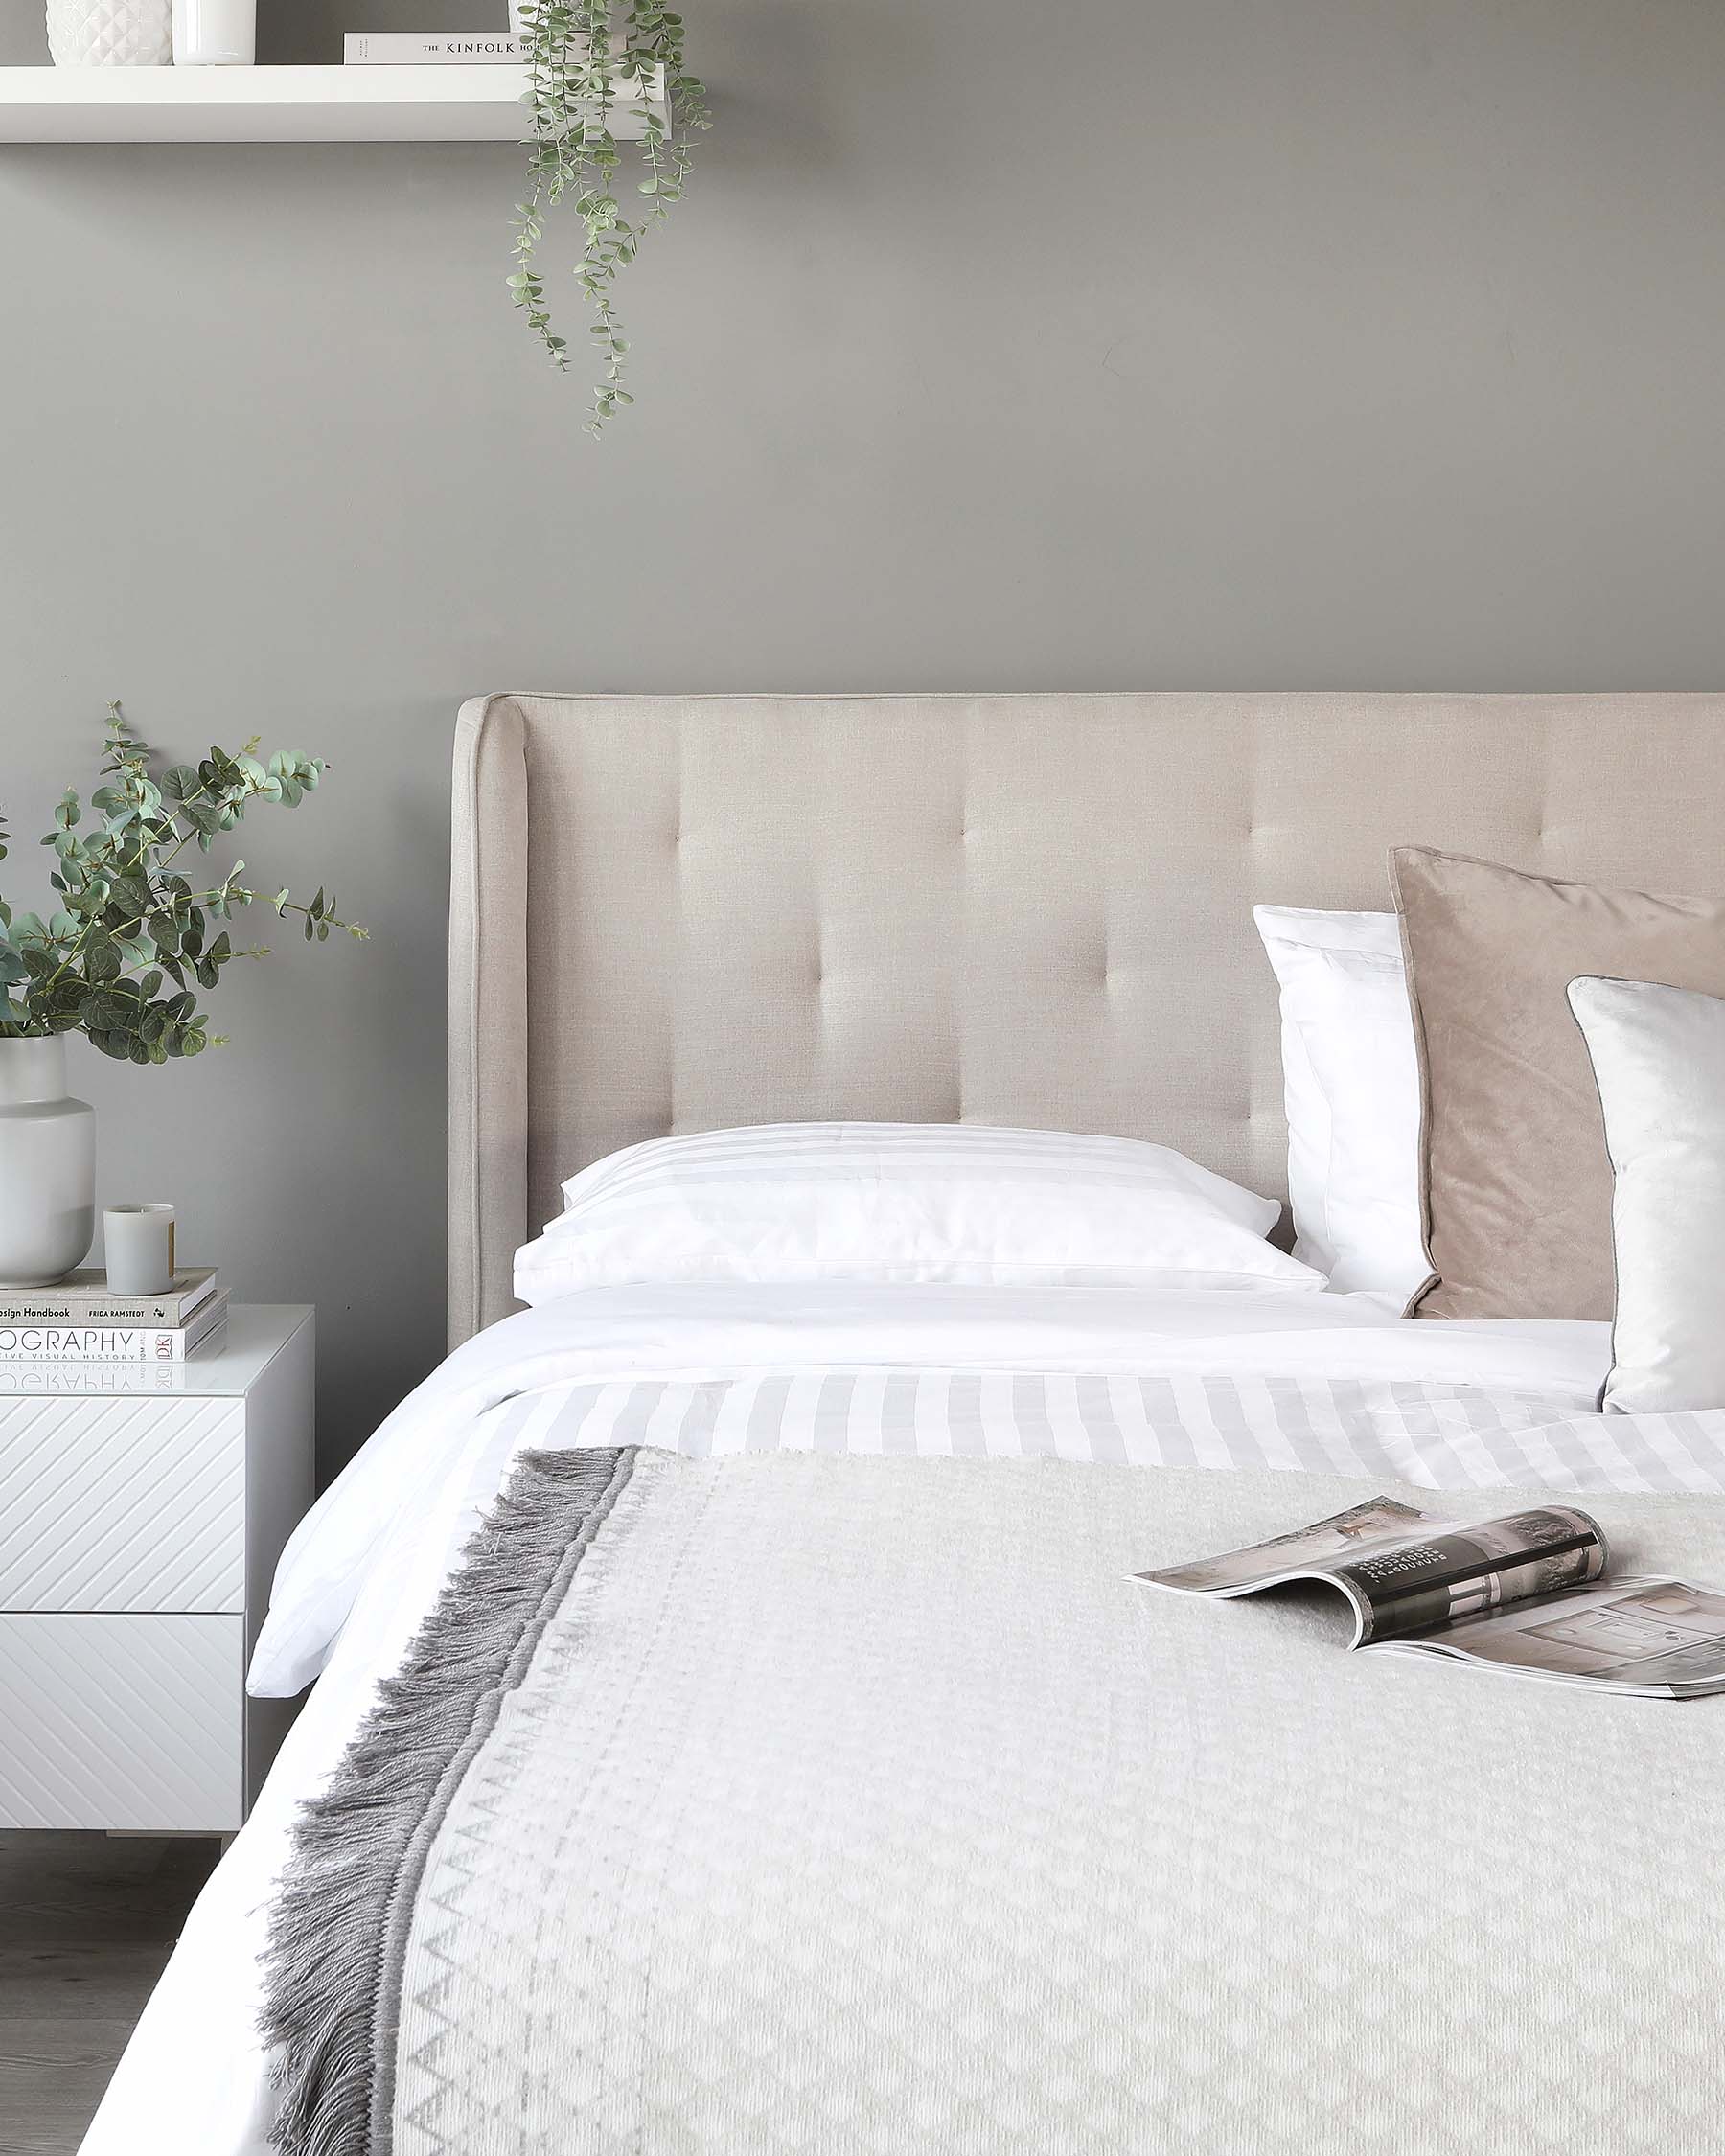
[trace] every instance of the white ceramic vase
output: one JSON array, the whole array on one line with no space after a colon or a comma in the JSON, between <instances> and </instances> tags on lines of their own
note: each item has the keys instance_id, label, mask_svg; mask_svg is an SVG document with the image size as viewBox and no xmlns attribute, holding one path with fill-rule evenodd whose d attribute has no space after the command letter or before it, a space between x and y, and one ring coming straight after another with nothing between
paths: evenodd
<instances>
[{"instance_id":1,"label":"white ceramic vase","mask_svg":"<svg viewBox=\"0 0 1725 2156\"><path fill-rule=\"evenodd\" d=\"M45 0L50 53L56 65L167 66L172 63L172 0Z\"/></svg>"},{"instance_id":2,"label":"white ceramic vase","mask_svg":"<svg viewBox=\"0 0 1725 2156\"><path fill-rule=\"evenodd\" d=\"M42 1286L58 1280L87 1256L94 1234L95 1112L89 1104L67 1096L64 1036L0 1040L0 1286Z\"/></svg>"}]
</instances>

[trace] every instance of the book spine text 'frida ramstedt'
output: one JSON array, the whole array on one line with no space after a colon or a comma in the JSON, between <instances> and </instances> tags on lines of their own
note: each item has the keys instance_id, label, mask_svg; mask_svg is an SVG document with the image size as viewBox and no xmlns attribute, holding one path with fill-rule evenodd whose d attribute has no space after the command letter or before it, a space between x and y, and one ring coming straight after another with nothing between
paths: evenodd
<instances>
[{"instance_id":1,"label":"book spine text 'frida ramstedt'","mask_svg":"<svg viewBox=\"0 0 1725 2156\"><path fill-rule=\"evenodd\" d=\"M226 1321L227 1298L222 1294L186 1326L169 1328L100 1325L13 1324L0 1322L0 1360L38 1362L172 1362L183 1360Z\"/></svg>"}]
</instances>

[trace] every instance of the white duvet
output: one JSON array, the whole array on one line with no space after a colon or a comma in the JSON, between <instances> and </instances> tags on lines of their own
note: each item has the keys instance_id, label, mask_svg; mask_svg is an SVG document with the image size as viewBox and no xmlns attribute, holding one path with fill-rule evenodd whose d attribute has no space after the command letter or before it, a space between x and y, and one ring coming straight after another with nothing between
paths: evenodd
<instances>
[{"instance_id":1,"label":"white duvet","mask_svg":"<svg viewBox=\"0 0 1725 2156\"><path fill-rule=\"evenodd\" d=\"M886 1390L907 1405L902 1440L914 1451L996 1450L987 1404L1024 1372L1042 1381L1037 1416L1013 1420L1012 1447L1084 1458L1099 1399L1119 1458L1217 1466L1317 1467L1452 1487L1539 1484L1569 1489L1725 1488L1725 1415L1604 1419L1592 1411L1609 1352L1606 1326L1576 1323L1406 1323L1376 1297L1274 1291L706 1286L590 1290L509 1319L465 1345L394 1413L304 1522L285 1557L251 1677L255 1691L290 1694L323 1671L245 1827L210 1880L84 2144L85 2156L265 2156L270 2122L267 2069L254 2034L258 1953L297 1802L320 1786L441 1587L474 1518L494 1494L516 1452L550 1444L635 1442L713 1451L760 1443L759 1400L771 1388L771 1442L878 1450Z\"/></svg>"}]
</instances>

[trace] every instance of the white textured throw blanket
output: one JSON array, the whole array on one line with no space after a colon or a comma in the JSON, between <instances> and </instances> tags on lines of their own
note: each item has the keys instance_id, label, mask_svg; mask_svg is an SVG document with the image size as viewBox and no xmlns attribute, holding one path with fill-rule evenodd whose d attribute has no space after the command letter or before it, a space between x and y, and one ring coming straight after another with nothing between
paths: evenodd
<instances>
[{"instance_id":1,"label":"white textured throw blanket","mask_svg":"<svg viewBox=\"0 0 1725 2156\"><path fill-rule=\"evenodd\" d=\"M1359 1498L1355 1479L991 1460L777 1454L695 1460L633 1448L530 1457L330 1794L311 1809L275 1935L271 1998L289 2073L281 2142L292 2153L692 2156L706 2150L819 2155L1437 2156L1438 2151L1683 2156L1720 2148L1725 2043L1725 1702L1640 1703L1341 1649L1336 1608L1298 1598L1226 1608L1144 1594L1124 1573L1256 1539ZM1622 1566L1725 1573L1718 1502L1661 1496L1596 1501Z\"/></svg>"}]
</instances>

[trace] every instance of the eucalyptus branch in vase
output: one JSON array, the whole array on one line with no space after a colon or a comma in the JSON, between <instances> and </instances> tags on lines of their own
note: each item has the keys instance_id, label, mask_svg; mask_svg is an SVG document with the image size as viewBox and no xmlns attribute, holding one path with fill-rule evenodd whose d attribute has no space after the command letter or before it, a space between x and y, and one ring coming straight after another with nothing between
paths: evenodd
<instances>
[{"instance_id":1,"label":"eucalyptus branch in vase","mask_svg":"<svg viewBox=\"0 0 1725 2156\"><path fill-rule=\"evenodd\" d=\"M552 362L565 372L572 365L568 341L554 330L537 256L548 214L567 199L584 225L584 244L573 276L591 312L592 356L603 368L586 428L596 434L633 396L623 386L628 347L612 304L612 288L619 271L633 262L645 233L679 200L692 167L691 136L711 126L703 84L685 68L682 17L641 0L520 0L515 15L528 43L529 87L523 98L532 115L528 198L518 206L510 287ZM624 160L611 128L620 97L644 109L640 152L645 176L634 184L642 204L632 219L625 217L616 191ZM662 80L662 108L651 95Z\"/></svg>"},{"instance_id":2,"label":"eucalyptus branch in vase","mask_svg":"<svg viewBox=\"0 0 1725 2156\"><path fill-rule=\"evenodd\" d=\"M0 903L0 1039L34 1039L81 1030L104 1055L143 1065L196 1054L212 1043L197 991L213 989L234 958L264 956L267 947L235 949L224 923L256 903L300 921L306 940L326 941L334 929L363 940L366 930L339 918L322 887L305 904L284 887L268 893L242 881L245 863L238 860L218 880L197 884L175 865L190 848L204 855L258 803L292 808L318 786L325 762L284 750L260 761L256 739L235 753L213 747L201 762L154 772L150 746L132 734L117 703L109 707L102 781L88 803L99 823L82 836L83 804L68 790L54 813L55 828L42 840L57 856L50 880L58 899L48 918ZM0 860L7 856L7 833L0 823Z\"/></svg>"}]
</instances>

